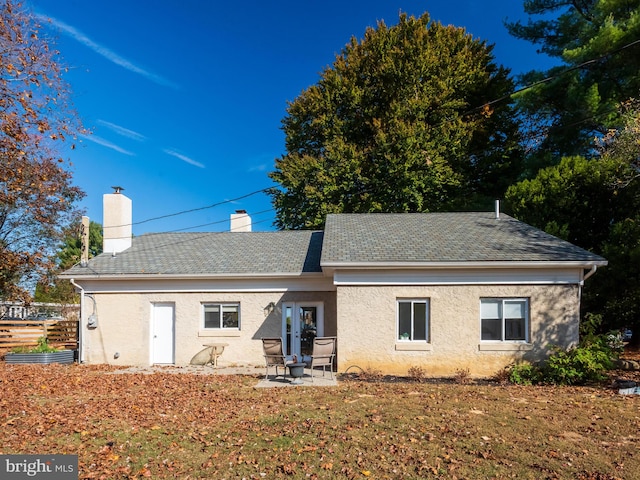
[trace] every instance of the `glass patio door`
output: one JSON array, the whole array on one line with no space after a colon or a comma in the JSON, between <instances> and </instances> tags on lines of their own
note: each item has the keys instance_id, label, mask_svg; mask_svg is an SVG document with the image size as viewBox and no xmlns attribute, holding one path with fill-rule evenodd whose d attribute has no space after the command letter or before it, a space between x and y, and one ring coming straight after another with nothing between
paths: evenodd
<instances>
[{"instance_id":1,"label":"glass patio door","mask_svg":"<svg viewBox=\"0 0 640 480\"><path fill-rule=\"evenodd\" d=\"M311 355L313 346L313 339L317 336L323 336L324 332L323 311L323 306L321 302L310 302L308 303L285 303L283 306L283 332L285 355L291 356L296 355L299 360L303 359L307 356Z\"/></svg>"}]
</instances>

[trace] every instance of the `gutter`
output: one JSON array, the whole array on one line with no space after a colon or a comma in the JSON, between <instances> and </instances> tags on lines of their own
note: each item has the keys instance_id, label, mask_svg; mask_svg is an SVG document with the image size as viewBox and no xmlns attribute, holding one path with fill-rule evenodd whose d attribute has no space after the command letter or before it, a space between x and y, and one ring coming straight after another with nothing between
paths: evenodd
<instances>
[{"instance_id":1,"label":"gutter","mask_svg":"<svg viewBox=\"0 0 640 480\"><path fill-rule=\"evenodd\" d=\"M127 273L123 274L111 273L98 273L91 275L81 275L83 280L147 280L151 279L176 280L192 279L199 280L242 280L258 278L261 279L281 279L318 278L325 277L322 271L316 272L296 272L292 273L286 272L260 273L227 273L211 274L207 273L195 274L175 274L153 273ZM61 274L57 276L62 279L69 279L73 284L74 276Z\"/></svg>"},{"instance_id":2,"label":"gutter","mask_svg":"<svg viewBox=\"0 0 640 480\"><path fill-rule=\"evenodd\" d=\"M600 266L606 266L608 262L605 259L600 261L469 261L421 262L331 262L320 263L322 268L339 269L388 269L392 268L403 269L457 269L480 268L586 268Z\"/></svg>"}]
</instances>

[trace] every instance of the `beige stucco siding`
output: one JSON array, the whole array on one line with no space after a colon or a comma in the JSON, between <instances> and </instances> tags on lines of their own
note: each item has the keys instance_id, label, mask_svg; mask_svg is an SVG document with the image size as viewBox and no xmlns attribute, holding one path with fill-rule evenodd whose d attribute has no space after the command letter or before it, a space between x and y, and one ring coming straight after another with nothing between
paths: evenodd
<instances>
[{"instance_id":1,"label":"beige stucco siding","mask_svg":"<svg viewBox=\"0 0 640 480\"><path fill-rule=\"evenodd\" d=\"M579 287L575 285L452 285L448 286L339 286L337 291L338 317L338 371L374 370L390 374L406 375L411 366L421 367L429 375L453 375L458 370L468 370L473 375L491 375L518 359L538 360L548 355L547 345L552 344L567 346L578 342L579 308ZM515 343L492 344L480 341L480 301L482 297L528 298L530 307L530 340L529 344ZM430 342L400 342L396 340L396 303L399 298L430 299Z\"/></svg>"},{"instance_id":2,"label":"beige stucco siding","mask_svg":"<svg viewBox=\"0 0 640 480\"><path fill-rule=\"evenodd\" d=\"M149 365L151 361L151 319L154 304L171 304L174 309L175 333L175 365L187 365L196 354L205 348L204 344L217 342L228 343L220 360L220 365L264 365L261 337L282 335L282 302L323 302L325 335L336 335L336 313L335 292L259 292L177 293L96 293L92 295L95 300L98 317L98 327L94 329L83 328L83 361L94 364L137 365ZM203 330L202 325L204 303L238 303L240 307L240 330ZM275 307L268 308L272 301ZM91 307L91 300L86 302Z\"/></svg>"}]
</instances>

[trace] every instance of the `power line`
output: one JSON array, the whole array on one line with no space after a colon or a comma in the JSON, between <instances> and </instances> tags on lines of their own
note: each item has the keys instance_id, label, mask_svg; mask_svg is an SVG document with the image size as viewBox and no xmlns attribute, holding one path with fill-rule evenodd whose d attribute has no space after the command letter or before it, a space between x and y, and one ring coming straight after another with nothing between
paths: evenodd
<instances>
[{"instance_id":1,"label":"power line","mask_svg":"<svg viewBox=\"0 0 640 480\"><path fill-rule=\"evenodd\" d=\"M228 219L223 219L225 220L220 220L213 222L192 226L179 229L172 230L162 233L173 233L209 226L217 224L225 223L229 221ZM254 212L250 215L259 215L270 212L274 211L274 209L263 210L258 212ZM250 225L253 225L266 222L268 219L257 221L253 221L253 218Z\"/></svg>"},{"instance_id":2,"label":"power line","mask_svg":"<svg viewBox=\"0 0 640 480\"><path fill-rule=\"evenodd\" d=\"M178 229L159 232L155 232L143 234L144 235L154 235L172 233L178 233L197 228L230 222L228 218L227 219L219 220L212 222L204 224L187 227ZM260 215L266 213L271 212L275 209L269 209L256 212L246 214L251 217L251 226L263 223L272 219L268 218L256 221L254 220L253 215ZM220 232L190 232L193 233L218 233L233 232L234 230L227 230ZM127 236L125 237L111 237L109 239L116 240L128 239L132 237Z\"/></svg>"},{"instance_id":3,"label":"power line","mask_svg":"<svg viewBox=\"0 0 640 480\"><path fill-rule=\"evenodd\" d=\"M558 73L524 86L511 93L485 103L468 111L464 115L472 113L477 110L485 108L508 99L517 94L556 79L566 74L602 60L621 51L636 45L640 43L640 39L638 39L606 53L594 59L589 60L577 65L568 68Z\"/></svg>"},{"instance_id":4,"label":"power line","mask_svg":"<svg viewBox=\"0 0 640 480\"><path fill-rule=\"evenodd\" d=\"M173 213L150 218L141 221L105 227L102 228L115 228L138 225L162 219L208 209L233 202L250 197L259 193L267 193L271 188L264 188L235 198L222 201L209 205Z\"/></svg>"},{"instance_id":5,"label":"power line","mask_svg":"<svg viewBox=\"0 0 640 480\"><path fill-rule=\"evenodd\" d=\"M598 62L608 57L640 43L639 39L605 53L597 58L586 61L574 66L567 68L560 72L519 88L512 92L473 108L462 114L467 115L508 99L519 93L532 89L539 85L547 83L571 72L585 67ZM150 218L140 221L127 224L105 227L102 228L114 228L138 225L162 219L208 209L243 199L261 193L267 193L271 188L264 188L241 196L209 205ZM188 227L173 231L175 232L208 226L227 221L213 222L192 227ZM573 125L581 123L594 118L600 115L595 115L574 123ZM258 213L258 214L273 210L266 210Z\"/></svg>"}]
</instances>

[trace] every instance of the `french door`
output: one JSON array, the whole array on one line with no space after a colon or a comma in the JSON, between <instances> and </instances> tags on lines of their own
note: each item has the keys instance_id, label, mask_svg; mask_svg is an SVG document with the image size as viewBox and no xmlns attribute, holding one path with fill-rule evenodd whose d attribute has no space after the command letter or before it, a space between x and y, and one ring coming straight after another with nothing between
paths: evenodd
<instances>
[{"instance_id":1,"label":"french door","mask_svg":"<svg viewBox=\"0 0 640 480\"><path fill-rule=\"evenodd\" d=\"M296 355L301 361L306 356L311 355L313 346L313 339L317 336L324 336L324 311L322 302L301 302L297 303L283 303L282 334L284 345L285 355L291 356Z\"/></svg>"}]
</instances>

